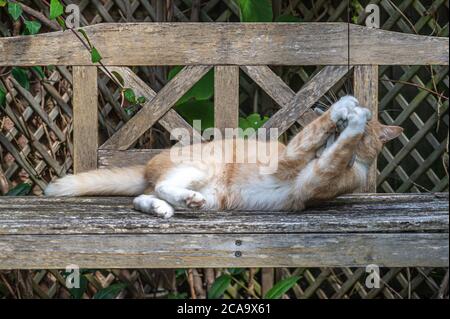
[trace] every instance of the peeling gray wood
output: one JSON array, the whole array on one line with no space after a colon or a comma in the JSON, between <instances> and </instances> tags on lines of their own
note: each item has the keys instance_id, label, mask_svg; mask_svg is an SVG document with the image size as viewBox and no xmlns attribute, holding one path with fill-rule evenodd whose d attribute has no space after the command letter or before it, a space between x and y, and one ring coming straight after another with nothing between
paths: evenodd
<instances>
[{"instance_id":1,"label":"peeling gray wood","mask_svg":"<svg viewBox=\"0 0 450 319\"><path fill-rule=\"evenodd\" d=\"M215 128L219 130L224 134L226 128L237 128L239 125L239 67L235 66L216 66L214 76L214 118Z\"/></svg>"},{"instance_id":2,"label":"peeling gray wood","mask_svg":"<svg viewBox=\"0 0 450 319\"><path fill-rule=\"evenodd\" d=\"M73 135L74 157L74 172L78 173L98 168L97 167L98 133L98 109L97 68L94 66L83 67L75 66L73 68Z\"/></svg>"},{"instance_id":3,"label":"peeling gray wood","mask_svg":"<svg viewBox=\"0 0 450 319\"><path fill-rule=\"evenodd\" d=\"M100 235L96 234L78 235L44 235L40 236L24 235L10 235L0 236L0 269L64 269L67 265L75 264L82 268L150 268L255 267L364 267L370 264L376 264L382 267L444 267L448 266L448 234L329 234L201 234L176 234ZM242 244L236 245L237 239Z\"/></svg>"},{"instance_id":4,"label":"peeling gray wood","mask_svg":"<svg viewBox=\"0 0 450 319\"><path fill-rule=\"evenodd\" d=\"M287 106L295 97L295 92L277 75L267 66L242 66L241 69L261 87L274 101L282 107ZM298 118L297 122L303 127L304 127L318 117L312 110L308 109Z\"/></svg>"},{"instance_id":5,"label":"peeling gray wood","mask_svg":"<svg viewBox=\"0 0 450 319\"><path fill-rule=\"evenodd\" d=\"M165 114L166 114L175 103L198 81L208 72L211 66L187 66L174 78L165 86L161 90L151 101L145 104L139 112L135 115L111 137L100 147L103 149L114 149L123 150L127 149L147 130Z\"/></svg>"},{"instance_id":6,"label":"peeling gray wood","mask_svg":"<svg viewBox=\"0 0 450 319\"><path fill-rule=\"evenodd\" d=\"M110 150L98 149L98 168L126 167L137 165L145 165L153 157L163 151L163 149L134 149L121 151L119 150Z\"/></svg>"},{"instance_id":7,"label":"peeling gray wood","mask_svg":"<svg viewBox=\"0 0 450 319\"><path fill-rule=\"evenodd\" d=\"M366 65L362 66L356 66L354 70L354 94L361 105L371 110L374 119L378 119L378 83L379 81L378 66L374 65ZM367 181L361 190L361 192L376 192L377 188L377 159L375 159L370 167Z\"/></svg>"},{"instance_id":8,"label":"peeling gray wood","mask_svg":"<svg viewBox=\"0 0 450 319\"><path fill-rule=\"evenodd\" d=\"M111 73L115 72L119 73L122 77L124 81L124 87L134 88L133 89L137 97L142 96L146 98L146 103L143 105L150 103L154 98L158 94L151 88L130 69L125 67L106 67ZM171 109L165 114L158 121L169 133L174 129L181 128L186 129L192 136L193 128L189 123L187 123L175 110Z\"/></svg>"},{"instance_id":9,"label":"peeling gray wood","mask_svg":"<svg viewBox=\"0 0 450 319\"><path fill-rule=\"evenodd\" d=\"M349 72L352 67L344 66L327 66L321 70L307 83L303 87L287 105L272 116L263 126L265 128L278 128L278 136L282 135L296 121L303 115L325 94L341 79Z\"/></svg>"},{"instance_id":10,"label":"peeling gray wood","mask_svg":"<svg viewBox=\"0 0 450 319\"><path fill-rule=\"evenodd\" d=\"M448 194L389 195L368 195L363 194L344 197L301 212L283 212L221 211L217 212L199 211L178 211L173 218L166 220L133 210L131 198L109 197L82 198L20 197L0 197L0 234L95 234L160 233L164 234L191 233L302 233L330 232L343 233L444 232L448 232L449 219L448 212L449 207Z\"/></svg>"},{"instance_id":11,"label":"peeling gray wood","mask_svg":"<svg viewBox=\"0 0 450 319\"><path fill-rule=\"evenodd\" d=\"M394 267L418 266L429 267L448 267L449 236L448 193L436 194L384 194L376 195L364 194L344 196L302 212L205 212L185 211L177 212L172 219L166 220L132 210L132 199L116 197L80 198L22 197L0 197L0 269L42 269L63 268L69 264L76 264L83 268L161 268L194 267L321 267L363 266L374 263L381 266Z\"/></svg>"},{"instance_id":12,"label":"peeling gray wood","mask_svg":"<svg viewBox=\"0 0 450 319\"><path fill-rule=\"evenodd\" d=\"M89 26L84 28L90 39L101 52L104 64L114 66L149 65L197 65L201 64L216 65L346 65L348 61L348 25L344 23L206 23L108 23ZM431 37L400 33L351 25L350 36L351 64L401 65L448 64L449 43L447 37ZM31 36L23 36L0 39L0 66L19 65L25 66L40 65L92 65L89 54L71 31L62 31Z\"/></svg>"}]
</instances>

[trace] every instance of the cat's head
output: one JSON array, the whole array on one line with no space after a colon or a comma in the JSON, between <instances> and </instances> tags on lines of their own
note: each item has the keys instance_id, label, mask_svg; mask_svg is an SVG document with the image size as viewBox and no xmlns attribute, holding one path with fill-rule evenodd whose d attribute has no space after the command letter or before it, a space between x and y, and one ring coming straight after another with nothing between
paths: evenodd
<instances>
[{"instance_id":1,"label":"cat's head","mask_svg":"<svg viewBox=\"0 0 450 319\"><path fill-rule=\"evenodd\" d=\"M381 151L384 145L388 142L400 136L403 131L403 128L399 126L391 126L380 123L374 116L367 124L362 140L357 149L356 155L361 159L368 162L372 162L377 156Z\"/></svg>"}]
</instances>

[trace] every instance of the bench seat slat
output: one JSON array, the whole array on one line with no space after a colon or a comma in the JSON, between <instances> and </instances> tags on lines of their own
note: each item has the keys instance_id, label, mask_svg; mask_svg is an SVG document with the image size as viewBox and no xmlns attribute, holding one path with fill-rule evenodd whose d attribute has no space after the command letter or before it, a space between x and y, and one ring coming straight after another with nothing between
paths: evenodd
<instances>
[{"instance_id":1,"label":"bench seat slat","mask_svg":"<svg viewBox=\"0 0 450 319\"><path fill-rule=\"evenodd\" d=\"M228 212L180 211L172 219L166 220L132 210L132 199L120 197L74 198L26 197L0 197L0 269L62 268L71 263L87 268L118 268L231 267L259 267L361 266L373 263L382 266L396 267L411 266L448 266L449 193L433 194L363 194L344 196L303 212ZM236 257L238 251L243 257Z\"/></svg>"}]
</instances>

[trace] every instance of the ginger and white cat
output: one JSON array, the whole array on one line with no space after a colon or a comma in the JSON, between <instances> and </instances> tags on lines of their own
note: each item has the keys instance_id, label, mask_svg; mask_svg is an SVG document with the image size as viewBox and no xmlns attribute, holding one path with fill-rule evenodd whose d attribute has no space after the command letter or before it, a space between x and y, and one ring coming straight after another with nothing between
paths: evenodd
<instances>
[{"instance_id":1,"label":"ginger and white cat","mask_svg":"<svg viewBox=\"0 0 450 319\"><path fill-rule=\"evenodd\" d=\"M294 137L287 146L277 142L256 142L260 143L277 143L275 157L279 169L269 174L261 172L259 162L230 163L211 155L202 156L201 160L178 163L171 161L170 150L164 151L150 160L146 166L97 170L61 178L50 184L45 191L46 195L55 196L112 195L139 196L134 199L134 207L140 211L168 218L174 214L175 208L238 210L301 210L311 203L334 198L339 195L355 191L366 183L370 166L386 142L399 136L403 131L401 127L384 125L372 118L369 110L360 106L357 100L351 96L345 96L332 105L330 109L304 128L301 132ZM324 146L340 121L348 123L335 142L318 156L318 150ZM220 140L204 144L210 151L206 154L214 154L214 147L224 147ZM193 146L184 146L189 153L193 151ZM235 153L243 152L241 148L235 147ZM230 140L231 145L236 147L236 140ZM234 154L238 156L249 156L246 154ZM357 159L350 165L353 156Z\"/></svg>"}]
</instances>

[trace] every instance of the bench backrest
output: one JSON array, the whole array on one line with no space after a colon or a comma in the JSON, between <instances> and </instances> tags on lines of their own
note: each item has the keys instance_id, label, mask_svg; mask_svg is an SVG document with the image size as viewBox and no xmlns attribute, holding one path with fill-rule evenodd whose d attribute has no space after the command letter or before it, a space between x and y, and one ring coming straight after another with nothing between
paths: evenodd
<instances>
[{"instance_id":1,"label":"bench backrest","mask_svg":"<svg viewBox=\"0 0 450 319\"><path fill-rule=\"evenodd\" d=\"M124 24L100 24L83 28L90 40L101 52L104 64L110 72L114 71L120 73L127 87L132 87L138 95L146 97L147 101L139 112L126 123L99 148L96 137L98 133L97 92L97 67L90 61L90 56L76 36L70 31L0 39L0 66L13 65L27 66L46 65L73 65L73 111L74 171L79 172L99 167L118 166L145 163L152 154L157 154L159 150L129 150L141 135L157 122L168 130L181 127L193 131L192 127L171 108L186 92L213 67L215 71L215 128L238 127L239 97L239 68L249 76L280 105L280 109L264 126L268 128L277 126L280 135L296 122L304 126L317 116L310 109L320 98L353 68L354 74L354 93L361 103L377 113L378 95L378 65L449 65L449 39L399 33L340 23L129 23ZM187 65L184 69L163 88L157 94L126 66L136 65ZM299 92L293 92L267 65L325 65L323 69L314 76ZM366 191L375 191L376 166L372 168Z\"/></svg>"}]
</instances>

